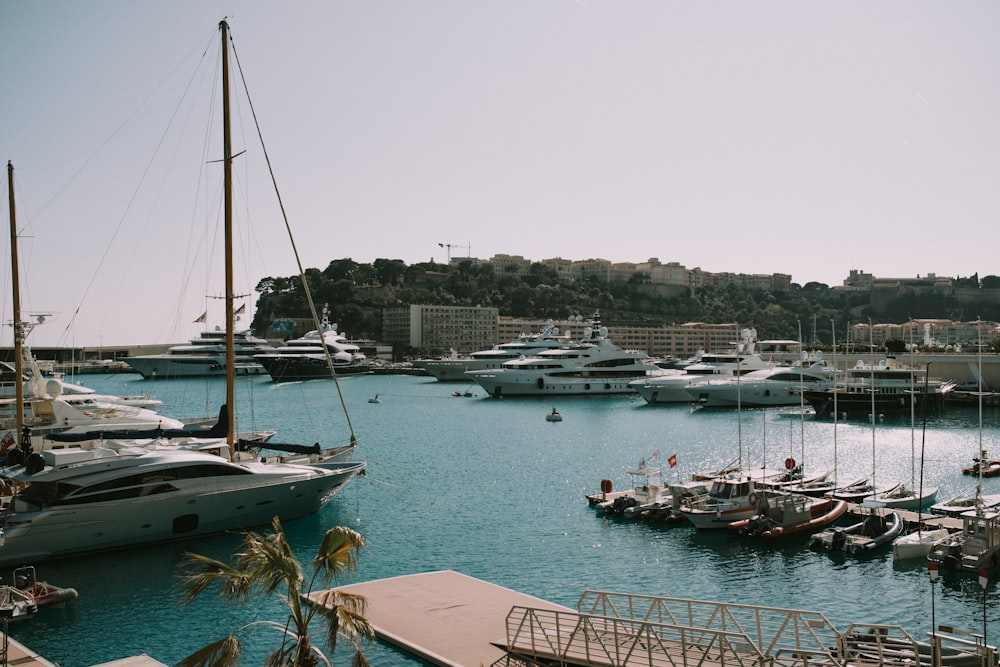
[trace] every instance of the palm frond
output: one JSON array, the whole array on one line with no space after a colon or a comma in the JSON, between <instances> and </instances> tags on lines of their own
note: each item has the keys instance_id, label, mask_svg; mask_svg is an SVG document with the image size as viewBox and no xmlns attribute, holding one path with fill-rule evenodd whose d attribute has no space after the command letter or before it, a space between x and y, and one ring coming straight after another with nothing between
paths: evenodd
<instances>
[{"instance_id":1,"label":"palm frond","mask_svg":"<svg viewBox=\"0 0 1000 667\"><path fill-rule=\"evenodd\" d=\"M242 653L242 647L240 641L232 634L204 647L184 658L177 664L181 667L234 667L239 664Z\"/></svg>"},{"instance_id":2,"label":"palm frond","mask_svg":"<svg viewBox=\"0 0 1000 667\"><path fill-rule=\"evenodd\" d=\"M221 592L229 600L248 600L252 584L245 573L225 563L199 554L186 553L181 566L191 569L200 568L200 571L181 577L181 582L185 592L185 603L190 603L202 592L210 586L217 583L221 584Z\"/></svg>"},{"instance_id":3,"label":"palm frond","mask_svg":"<svg viewBox=\"0 0 1000 667\"><path fill-rule=\"evenodd\" d=\"M356 555L366 544L364 539L357 531L341 525L328 530L324 536L316 556L313 561L313 567L324 574L326 581L338 578L343 574L355 570L357 565Z\"/></svg>"},{"instance_id":4,"label":"palm frond","mask_svg":"<svg viewBox=\"0 0 1000 667\"><path fill-rule=\"evenodd\" d=\"M352 662L352 667L369 667L369 663L359 648L355 653Z\"/></svg>"}]
</instances>

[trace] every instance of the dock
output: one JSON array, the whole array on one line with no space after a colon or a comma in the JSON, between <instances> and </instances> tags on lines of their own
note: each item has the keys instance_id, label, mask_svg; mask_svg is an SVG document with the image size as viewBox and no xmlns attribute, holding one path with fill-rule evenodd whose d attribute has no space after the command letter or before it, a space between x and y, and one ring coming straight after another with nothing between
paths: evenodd
<instances>
[{"instance_id":1,"label":"dock","mask_svg":"<svg viewBox=\"0 0 1000 667\"><path fill-rule=\"evenodd\" d=\"M997 665L997 648L946 634L932 633L930 644L921 644L897 625L853 624L843 633L818 612L599 591L584 591L574 610L449 570L390 578L338 587L341 591L363 595L368 599L367 616L378 638L435 665L447 667L486 667L552 664L585 667L664 667L670 665L699 665L703 667L800 667L804 664L882 666L891 660L926 665L927 652L982 665Z\"/></svg>"},{"instance_id":2,"label":"dock","mask_svg":"<svg viewBox=\"0 0 1000 667\"><path fill-rule=\"evenodd\" d=\"M368 598L368 616L379 639L396 646L432 664L450 667L488 666L506 657L506 652L497 646L506 646L506 617L513 607L520 606L567 612L574 610L496 585L452 570L409 575L342 586L337 589Z\"/></svg>"}]
</instances>

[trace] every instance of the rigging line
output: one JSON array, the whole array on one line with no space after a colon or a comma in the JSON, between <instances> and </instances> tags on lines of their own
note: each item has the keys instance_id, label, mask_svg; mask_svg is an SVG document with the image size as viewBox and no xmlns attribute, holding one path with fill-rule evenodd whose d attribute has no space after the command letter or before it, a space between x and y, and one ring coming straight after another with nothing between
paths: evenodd
<instances>
[{"instance_id":1,"label":"rigging line","mask_svg":"<svg viewBox=\"0 0 1000 667\"><path fill-rule=\"evenodd\" d=\"M106 246L91 277L88 281L78 304L59 338L60 342L65 341L81 309L95 282L100 270L114 245L114 241L121 230L142 186L145 181L158 154L163 146L168 133L178 115L184 101L191 89L194 78L192 76L171 115L169 121L161 134L153 153L144 170ZM129 118L133 117L153 94L151 93ZM207 46L202 55L202 61L207 53Z\"/></svg>"},{"instance_id":2,"label":"rigging line","mask_svg":"<svg viewBox=\"0 0 1000 667\"><path fill-rule=\"evenodd\" d=\"M319 333L320 341L324 342L324 331L318 316L315 305L302 264L300 256L291 231L289 220L277 184L276 179L264 141L249 90L235 46L234 41L230 32L230 43L247 99L249 108L261 146L277 199L279 206L299 272L305 294L315 326ZM351 435L351 444L356 444L357 440L339 381L333 366L333 362L328 346L322 345L328 366L335 383L339 397Z\"/></svg>"},{"instance_id":3,"label":"rigging line","mask_svg":"<svg viewBox=\"0 0 1000 667\"><path fill-rule=\"evenodd\" d=\"M174 68L163 79L136 107L111 134L111 135L95 148L90 156L42 206L28 221L25 226L30 225L32 221L57 199L60 195L76 178L131 121L149 102L190 56L190 54L198 49L200 44L204 43L207 39L203 38L188 54L182 58ZM202 59L208 47L203 47Z\"/></svg>"}]
</instances>

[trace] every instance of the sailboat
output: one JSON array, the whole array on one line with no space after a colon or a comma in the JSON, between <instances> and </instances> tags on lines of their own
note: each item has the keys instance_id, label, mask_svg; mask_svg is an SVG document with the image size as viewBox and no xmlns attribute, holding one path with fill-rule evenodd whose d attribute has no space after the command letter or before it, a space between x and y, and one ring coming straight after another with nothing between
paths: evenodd
<instances>
[{"instance_id":1,"label":"sailboat","mask_svg":"<svg viewBox=\"0 0 1000 667\"><path fill-rule=\"evenodd\" d=\"M316 512L365 469L365 462L336 461L313 465L258 460L237 460L233 419L227 417L225 441L230 457L184 449L165 450L136 447L84 449L77 447L28 453L22 467L8 474L16 490L7 505L0 537L0 565L6 566L45 559L217 533L265 524L276 518L286 521ZM222 38L226 280L227 400L222 413L231 416L235 398L233 278L232 273L232 156L229 127L228 24L223 20L219 25ZM16 234L13 192L13 167L8 165L10 188L12 242ZM19 304L15 303L15 340L21 339ZM22 408L18 405L18 422L24 424ZM16 267L16 252L11 253Z\"/></svg>"}]
</instances>

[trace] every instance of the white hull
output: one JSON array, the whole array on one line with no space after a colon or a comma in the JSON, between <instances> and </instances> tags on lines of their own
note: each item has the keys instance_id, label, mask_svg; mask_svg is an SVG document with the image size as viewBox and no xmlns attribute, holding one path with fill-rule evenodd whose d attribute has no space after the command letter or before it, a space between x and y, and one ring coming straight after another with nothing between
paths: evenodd
<instances>
[{"instance_id":1,"label":"white hull","mask_svg":"<svg viewBox=\"0 0 1000 667\"><path fill-rule=\"evenodd\" d=\"M695 400L695 396L690 389L693 383L691 378L655 378L648 380L635 380L630 387L643 398L647 403L654 404L679 403L690 403Z\"/></svg>"},{"instance_id":2,"label":"white hull","mask_svg":"<svg viewBox=\"0 0 1000 667\"><path fill-rule=\"evenodd\" d=\"M454 382L459 381L469 382L469 378L465 376L465 371L495 369L500 367L504 360L482 361L471 359L448 359L446 360L426 360L414 362L414 365L424 370L440 381Z\"/></svg>"},{"instance_id":3,"label":"white hull","mask_svg":"<svg viewBox=\"0 0 1000 667\"><path fill-rule=\"evenodd\" d=\"M680 511L697 529L707 529L724 528L732 522L750 518L758 512L754 504L735 504L729 507L707 508L698 508L682 507Z\"/></svg>"},{"instance_id":4,"label":"white hull","mask_svg":"<svg viewBox=\"0 0 1000 667\"><path fill-rule=\"evenodd\" d=\"M501 369L492 373L484 372L472 378L492 396L546 396L628 394L634 392L630 384L634 376L622 378L553 378L521 372L511 372Z\"/></svg>"},{"instance_id":5,"label":"white hull","mask_svg":"<svg viewBox=\"0 0 1000 667\"><path fill-rule=\"evenodd\" d=\"M911 533L901 536L893 542L893 557L895 561L926 558L933 544L939 540L946 537L951 533L946 529L934 529Z\"/></svg>"}]
</instances>

